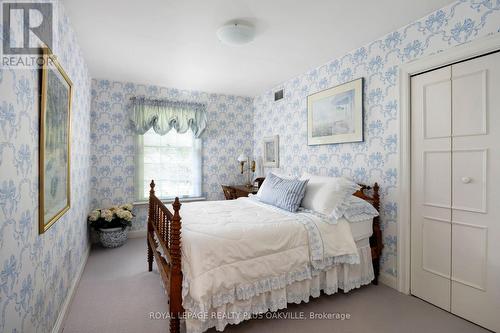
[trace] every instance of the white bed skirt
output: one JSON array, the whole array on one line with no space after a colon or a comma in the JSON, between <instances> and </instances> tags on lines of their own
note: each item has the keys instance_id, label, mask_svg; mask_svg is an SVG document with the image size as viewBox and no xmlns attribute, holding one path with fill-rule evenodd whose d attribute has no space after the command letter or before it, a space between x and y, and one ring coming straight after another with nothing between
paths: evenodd
<instances>
[{"instance_id":1,"label":"white bed skirt","mask_svg":"<svg viewBox=\"0 0 500 333\"><path fill-rule=\"evenodd\" d=\"M340 264L309 279L293 283L283 288L263 293L246 300L238 300L233 303L210 309L209 313L197 314L187 312L183 325L187 333L200 333L214 327L219 331L223 331L227 324L237 324L255 315L286 308L288 303L307 303L311 297L319 297L322 290L327 295L336 293L341 288L345 293L351 290L370 283L374 278L370 246L367 238L356 243L360 257L360 264Z\"/></svg>"}]
</instances>

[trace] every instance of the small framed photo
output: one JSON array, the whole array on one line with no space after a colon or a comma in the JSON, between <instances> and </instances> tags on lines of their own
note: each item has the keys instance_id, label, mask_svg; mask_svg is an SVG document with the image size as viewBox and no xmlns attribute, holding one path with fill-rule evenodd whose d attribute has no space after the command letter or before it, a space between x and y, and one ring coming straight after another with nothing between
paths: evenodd
<instances>
[{"instance_id":1,"label":"small framed photo","mask_svg":"<svg viewBox=\"0 0 500 333\"><path fill-rule=\"evenodd\" d=\"M267 137L263 138L263 163L264 167L271 167L275 168L279 167L279 135Z\"/></svg>"},{"instance_id":2,"label":"small framed photo","mask_svg":"<svg viewBox=\"0 0 500 333\"><path fill-rule=\"evenodd\" d=\"M311 95L307 97L308 112L308 145L332 144L363 141L363 78L358 79Z\"/></svg>"}]
</instances>

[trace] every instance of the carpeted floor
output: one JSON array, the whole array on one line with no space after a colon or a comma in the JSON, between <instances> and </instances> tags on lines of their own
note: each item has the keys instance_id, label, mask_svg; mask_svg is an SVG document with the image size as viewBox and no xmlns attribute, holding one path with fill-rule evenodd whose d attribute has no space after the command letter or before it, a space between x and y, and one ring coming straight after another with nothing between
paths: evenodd
<instances>
[{"instance_id":1,"label":"carpeted floor","mask_svg":"<svg viewBox=\"0 0 500 333\"><path fill-rule=\"evenodd\" d=\"M167 304L158 273L147 272L145 239L131 239L123 247L116 249L104 249L97 247L93 248L64 325L64 333L125 333L168 332L168 321L150 319L150 312L164 312L167 308ZM235 326L228 326L224 332L232 333L289 332L330 332L349 333L360 332L387 333L414 332L441 333L448 332L459 333L488 332L482 328L431 305L414 297L403 295L392 289L383 285L376 286L370 285L346 294L326 295L310 300L308 304L290 305L286 311L289 315L310 317L310 313L330 313L349 314L350 319L346 320L330 319L316 320L268 319L254 319Z\"/></svg>"}]
</instances>

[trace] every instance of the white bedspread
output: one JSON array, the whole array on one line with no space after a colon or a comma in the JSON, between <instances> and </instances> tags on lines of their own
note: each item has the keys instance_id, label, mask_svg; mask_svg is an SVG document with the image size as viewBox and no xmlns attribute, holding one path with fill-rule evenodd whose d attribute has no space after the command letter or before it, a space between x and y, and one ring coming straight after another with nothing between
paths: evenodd
<instances>
[{"instance_id":1,"label":"white bedspread","mask_svg":"<svg viewBox=\"0 0 500 333\"><path fill-rule=\"evenodd\" d=\"M182 268L184 276L183 287L183 307L193 313L203 313L214 307L240 300L248 299L259 294L284 287L294 282L309 279L320 271L341 263L358 263L359 259L356 246L352 236L349 223L345 220L341 220L335 225L322 222L320 217L304 212L290 213L250 198L241 198L237 200L186 203L181 207L182 227Z\"/></svg>"}]
</instances>

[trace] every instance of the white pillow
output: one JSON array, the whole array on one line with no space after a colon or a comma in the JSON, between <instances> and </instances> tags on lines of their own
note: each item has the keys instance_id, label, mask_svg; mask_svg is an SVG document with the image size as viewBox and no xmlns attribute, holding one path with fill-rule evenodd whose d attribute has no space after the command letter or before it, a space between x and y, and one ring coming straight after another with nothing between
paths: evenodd
<instances>
[{"instance_id":1,"label":"white pillow","mask_svg":"<svg viewBox=\"0 0 500 333\"><path fill-rule=\"evenodd\" d=\"M368 202L360 198L353 196L349 197L346 202L347 203L347 207L344 212L344 217L351 222L357 222L364 221L368 219L372 219L379 215L378 211Z\"/></svg>"},{"instance_id":2,"label":"white pillow","mask_svg":"<svg viewBox=\"0 0 500 333\"><path fill-rule=\"evenodd\" d=\"M301 203L301 207L338 219L344 215L344 211L347 206L347 199L360 188L357 184L343 177L329 177L304 174L300 179L309 179L309 182L307 183L305 195Z\"/></svg>"}]
</instances>

